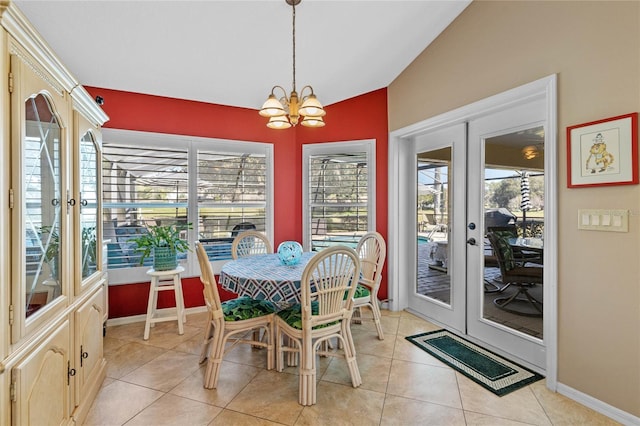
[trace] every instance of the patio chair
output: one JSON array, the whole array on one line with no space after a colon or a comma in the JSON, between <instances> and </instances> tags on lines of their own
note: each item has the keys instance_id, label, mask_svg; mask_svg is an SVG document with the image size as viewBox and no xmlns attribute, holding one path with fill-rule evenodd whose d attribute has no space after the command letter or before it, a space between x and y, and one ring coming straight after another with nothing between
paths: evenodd
<instances>
[{"instance_id":1,"label":"patio chair","mask_svg":"<svg viewBox=\"0 0 640 426\"><path fill-rule=\"evenodd\" d=\"M359 241L356 250L360 258L361 272L354 298L354 302L353 306L354 312L352 322L360 323L363 318L361 308L367 306L372 310L372 318L375 324L377 331L379 340L384 340L384 336L381 324L381 315L377 296L382 276L382 271L386 256L386 244L381 234L377 232L371 232L364 235Z\"/></svg>"},{"instance_id":2,"label":"patio chair","mask_svg":"<svg viewBox=\"0 0 640 426\"><path fill-rule=\"evenodd\" d=\"M543 313L543 303L528 292L537 284L543 284L543 268L538 266L519 266L515 259L513 249L506 238L494 233L490 232L487 236L492 246L500 268L502 281L505 286L501 292L509 285L517 287L517 291L512 295L501 297L494 299L494 304L499 308L508 312L522 315L540 317ZM527 302L533 306L534 310L530 311L515 308L516 302Z\"/></svg>"},{"instance_id":3,"label":"patio chair","mask_svg":"<svg viewBox=\"0 0 640 426\"><path fill-rule=\"evenodd\" d=\"M201 280L204 286L203 292L208 311L208 317L200 359L200 364L208 359L203 386L208 389L216 388L227 342L250 344L254 347L267 348L267 369L273 369L273 325L275 308L270 302L263 300L255 300L248 297L242 297L232 300L221 302L214 274L203 245L196 241L196 251L201 271ZM248 339L252 331L257 331L263 330L265 336L264 340Z\"/></svg>"},{"instance_id":4,"label":"patio chair","mask_svg":"<svg viewBox=\"0 0 640 426\"><path fill-rule=\"evenodd\" d=\"M238 236L241 232L248 230L257 230L256 225L250 222L242 222L240 223L235 225L232 229L231 233L231 237L234 238Z\"/></svg>"},{"instance_id":5,"label":"patio chair","mask_svg":"<svg viewBox=\"0 0 640 426\"><path fill-rule=\"evenodd\" d=\"M232 248L232 257L234 260L242 257L259 254L269 254L274 252L271 244L267 237L261 232L253 230L242 231L233 241Z\"/></svg>"},{"instance_id":6,"label":"patio chair","mask_svg":"<svg viewBox=\"0 0 640 426\"><path fill-rule=\"evenodd\" d=\"M515 260L523 266L528 262L541 264L542 260L539 253L528 251L520 247L512 247L513 249ZM518 233L515 225L507 225L505 226L491 226L487 228L488 232L500 235L505 238L518 238Z\"/></svg>"},{"instance_id":7,"label":"patio chair","mask_svg":"<svg viewBox=\"0 0 640 426\"><path fill-rule=\"evenodd\" d=\"M343 246L336 246L325 249L314 256L305 268L301 281L301 303L277 313L275 323L276 349L276 369L281 372L284 367L284 352L299 355L299 403L304 406L316 404L316 360L318 355L340 357L345 358L350 374L353 387L359 387L362 382L356 359L355 348L350 329L350 322L352 315L353 298L356 288L356 278L360 271L360 262L357 254L353 249ZM324 343L336 337L341 344L342 349L335 351L324 350Z\"/></svg>"}]
</instances>

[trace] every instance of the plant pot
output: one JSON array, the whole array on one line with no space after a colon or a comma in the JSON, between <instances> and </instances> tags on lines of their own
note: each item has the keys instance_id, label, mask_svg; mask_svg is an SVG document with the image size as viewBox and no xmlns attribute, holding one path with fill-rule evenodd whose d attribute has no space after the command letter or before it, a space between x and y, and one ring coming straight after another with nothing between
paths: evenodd
<instances>
[{"instance_id":1,"label":"plant pot","mask_svg":"<svg viewBox=\"0 0 640 426\"><path fill-rule=\"evenodd\" d=\"M155 247L153 250L153 268L157 271L171 270L177 268L177 253L169 247Z\"/></svg>"}]
</instances>

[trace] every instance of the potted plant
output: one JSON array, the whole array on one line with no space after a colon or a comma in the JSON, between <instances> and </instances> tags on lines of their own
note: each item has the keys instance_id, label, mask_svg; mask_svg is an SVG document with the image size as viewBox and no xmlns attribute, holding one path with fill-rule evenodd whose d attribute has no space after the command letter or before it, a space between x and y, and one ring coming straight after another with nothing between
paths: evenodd
<instances>
[{"instance_id":1,"label":"potted plant","mask_svg":"<svg viewBox=\"0 0 640 426\"><path fill-rule=\"evenodd\" d=\"M42 226L39 230L39 234L45 249L43 256L43 261L49 265L52 279L58 280L58 268L59 264L58 261L59 257L60 239L57 230L51 226Z\"/></svg>"},{"instance_id":2,"label":"potted plant","mask_svg":"<svg viewBox=\"0 0 640 426\"><path fill-rule=\"evenodd\" d=\"M97 257L97 251L96 230L96 226L84 226L81 231L82 253L82 274L83 278L96 271Z\"/></svg>"},{"instance_id":3,"label":"potted plant","mask_svg":"<svg viewBox=\"0 0 640 426\"><path fill-rule=\"evenodd\" d=\"M141 252L140 264L143 264L144 260L153 254L153 266L155 270L169 270L177 268L177 253L182 253L189 250L189 246L188 242L180 237L181 231L192 228L191 223L181 225L174 224L168 225L155 225L147 228L148 232L128 241L136 243L137 246L136 251Z\"/></svg>"}]
</instances>

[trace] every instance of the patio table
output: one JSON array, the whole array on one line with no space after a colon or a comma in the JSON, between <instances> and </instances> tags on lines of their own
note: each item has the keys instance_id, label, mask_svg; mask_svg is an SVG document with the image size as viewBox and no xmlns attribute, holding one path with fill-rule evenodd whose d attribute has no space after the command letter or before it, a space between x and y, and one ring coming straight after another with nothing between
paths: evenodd
<instances>
[{"instance_id":1,"label":"patio table","mask_svg":"<svg viewBox=\"0 0 640 426\"><path fill-rule=\"evenodd\" d=\"M533 251L542 254L544 250L544 244L543 239L534 237L519 237L515 238L509 238L508 242L511 246L516 247L523 249Z\"/></svg>"}]
</instances>

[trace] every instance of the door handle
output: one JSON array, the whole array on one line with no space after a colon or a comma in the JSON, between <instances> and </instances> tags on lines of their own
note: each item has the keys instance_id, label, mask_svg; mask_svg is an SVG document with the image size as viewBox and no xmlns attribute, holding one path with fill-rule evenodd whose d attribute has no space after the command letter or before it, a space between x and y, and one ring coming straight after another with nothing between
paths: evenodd
<instances>
[{"instance_id":1,"label":"door handle","mask_svg":"<svg viewBox=\"0 0 640 426\"><path fill-rule=\"evenodd\" d=\"M471 245L473 245L471 246L476 245L476 239L474 238L470 238L467 240L467 244Z\"/></svg>"}]
</instances>

